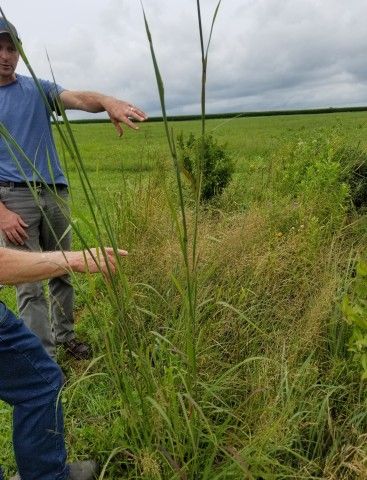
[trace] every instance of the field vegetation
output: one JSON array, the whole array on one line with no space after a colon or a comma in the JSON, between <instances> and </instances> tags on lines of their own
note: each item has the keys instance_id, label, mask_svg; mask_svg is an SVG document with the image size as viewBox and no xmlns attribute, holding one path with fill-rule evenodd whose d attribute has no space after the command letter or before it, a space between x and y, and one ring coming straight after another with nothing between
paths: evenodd
<instances>
[{"instance_id":1,"label":"field vegetation","mask_svg":"<svg viewBox=\"0 0 367 480\"><path fill-rule=\"evenodd\" d=\"M349 351L358 334L353 308L366 322L365 281L362 258L366 249L366 204L354 203L356 157L362 165L366 158L367 113L351 113L207 120L206 130L225 146L236 167L232 180L222 193L197 209L190 186L182 176L188 247L197 229L196 255L183 257L176 181L162 123L148 123L118 140L110 124L71 125L83 163L66 152L64 160L71 187L75 249L102 243L125 248L130 252L112 284L101 277L74 278L77 291L77 331L93 345L94 361L80 364L68 361L60 351L59 359L69 378L62 396L66 417L67 439L71 458L96 457L104 467L100 479L195 479L367 479L367 403L361 356ZM10 410L1 404L0 463L15 471L10 444ZM201 122L173 122L175 134L200 135ZM190 288L195 300L194 324L187 290L187 271L191 272L196 269ZM14 289L6 288L4 295L8 303L15 308Z\"/></svg>"}]
</instances>

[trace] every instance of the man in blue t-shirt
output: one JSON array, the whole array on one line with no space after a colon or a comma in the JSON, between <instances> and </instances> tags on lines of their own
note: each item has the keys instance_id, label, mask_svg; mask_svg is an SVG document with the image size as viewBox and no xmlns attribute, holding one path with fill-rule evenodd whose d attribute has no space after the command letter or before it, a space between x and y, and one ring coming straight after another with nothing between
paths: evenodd
<instances>
[{"instance_id":1,"label":"man in blue t-shirt","mask_svg":"<svg viewBox=\"0 0 367 480\"><path fill-rule=\"evenodd\" d=\"M97 464L93 461L76 462L66 465L62 404L59 398L62 381L61 370L46 352L40 340L0 301L0 399L13 406L13 445L19 474L10 480L92 480L97 475ZM26 252L0 247L0 283L14 285L24 282L31 282L49 278L57 278L67 271L96 273L100 272L108 277L116 271L117 257L125 257L127 251L104 248L103 253L94 249L76 252ZM0 480L4 479L0 468Z\"/></svg>"},{"instance_id":2,"label":"man in blue t-shirt","mask_svg":"<svg viewBox=\"0 0 367 480\"><path fill-rule=\"evenodd\" d=\"M69 224L68 185L60 164L51 130L50 113L60 105L66 109L76 109L94 113L106 111L119 134L122 135L121 122L137 130L132 120L143 121L147 118L144 112L127 102L95 92L69 91L51 82L39 79L38 86L32 77L15 74L19 58L17 47L20 43L17 31L12 24L0 16L0 230L5 246L32 251L47 250L70 250L71 238ZM68 274L49 281L50 302L53 332L49 320L49 309L41 283L25 283L17 287L17 300L20 315L30 329L39 336L49 354L55 357L55 344L62 344L68 353L79 359L88 358L90 354L89 347L75 338L73 312L73 290Z\"/></svg>"}]
</instances>

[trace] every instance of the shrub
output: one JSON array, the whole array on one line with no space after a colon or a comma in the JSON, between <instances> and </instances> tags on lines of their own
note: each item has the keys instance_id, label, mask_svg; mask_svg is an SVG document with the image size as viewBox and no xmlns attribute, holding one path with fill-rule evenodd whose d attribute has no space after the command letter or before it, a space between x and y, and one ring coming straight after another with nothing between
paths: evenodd
<instances>
[{"instance_id":1,"label":"shrub","mask_svg":"<svg viewBox=\"0 0 367 480\"><path fill-rule=\"evenodd\" d=\"M312 136L306 135L301 138L296 138L291 142L285 143L278 151L274 152L269 170L270 179L269 186L264 188L264 195L268 195L280 215L284 215L288 205L292 206L293 216L292 221L310 225L312 220L313 227L326 228L331 233L336 231L344 221L350 198L350 187L344 176L344 169L335 153L340 150L341 140L334 131L324 130L314 132Z\"/></svg>"},{"instance_id":2,"label":"shrub","mask_svg":"<svg viewBox=\"0 0 367 480\"><path fill-rule=\"evenodd\" d=\"M343 180L350 186L350 194L353 205L358 210L367 207L367 153L362 149L357 147L345 146L336 152L335 157L341 163L343 170Z\"/></svg>"},{"instance_id":3,"label":"shrub","mask_svg":"<svg viewBox=\"0 0 367 480\"><path fill-rule=\"evenodd\" d=\"M356 275L349 292L343 299L342 310L347 321L352 327L352 334L349 341L349 350L354 353L354 358L360 362L362 370L362 379L367 380L367 263L366 259L361 259L358 263L356 269Z\"/></svg>"},{"instance_id":4,"label":"shrub","mask_svg":"<svg viewBox=\"0 0 367 480\"><path fill-rule=\"evenodd\" d=\"M226 150L226 145L219 145L212 135L207 135L196 138L192 132L185 140L182 133L178 137L178 156L180 163L181 171L190 182L195 193L199 187L201 173L201 200L208 201L222 193L231 180L234 170L234 162Z\"/></svg>"}]
</instances>

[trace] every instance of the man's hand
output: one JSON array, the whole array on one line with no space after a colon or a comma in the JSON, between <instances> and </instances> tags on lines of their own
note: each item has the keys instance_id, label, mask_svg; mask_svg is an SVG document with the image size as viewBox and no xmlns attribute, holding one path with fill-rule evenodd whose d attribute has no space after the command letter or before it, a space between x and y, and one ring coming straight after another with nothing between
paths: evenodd
<instances>
[{"instance_id":1,"label":"man's hand","mask_svg":"<svg viewBox=\"0 0 367 480\"><path fill-rule=\"evenodd\" d=\"M29 226L23 220L19 215L3 206L0 212L0 229L6 236L9 241L10 242L15 245L24 245L26 239L29 239L25 229Z\"/></svg>"},{"instance_id":2,"label":"man's hand","mask_svg":"<svg viewBox=\"0 0 367 480\"><path fill-rule=\"evenodd\" d=\"M117 261L118 261L113 248L107 247L102 250L101 248L93 248L89 251L87 250L76 252L66 252L66 258L73 272L82 273L88 272L93 273L102 273L107 277L116 272ZM117 256L123 257L128 255L128 252L119 248L117 251Z\"/></svg>"},{"instance_id":3,"label":"man's hand","mask_svg":"<svg viewBox=\"0 0 367 480\"><path fill-rule=\"evenodd\" d=\"M133 119L139 122L143 121L147 119L147 115L143 111L129 103L112 97L107 97L103 103L105 110L108 114L112 123L113 123L120 137L123 135L123 130L120 124L121 122L124 123L131 128L136 130L139 128L130 120Z\"/></svg>"}]
</instances>

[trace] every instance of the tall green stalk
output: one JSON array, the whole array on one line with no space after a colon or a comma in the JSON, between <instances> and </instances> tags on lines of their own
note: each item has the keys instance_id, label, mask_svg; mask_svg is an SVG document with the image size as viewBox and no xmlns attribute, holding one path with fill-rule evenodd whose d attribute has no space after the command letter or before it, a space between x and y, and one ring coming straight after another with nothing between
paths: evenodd
<instances>
[{"instance_id":1,"label":"tall green stalk","mask_svg":"<svg viewBox=\"0 0 367 480\"><path fill-rule=\"evenodd\" d=\"M198 176L196 183L198 186L196 190L195 215L194 232L194 239L196 239L198 235L198 229L199 211L201 196L205 149L206 121L206 92L207 70L209 49L211 41L214 26L221 2L221 0L218 3L214 12L208 41L206 47L204 45L204 37L203 33L201 9L200 4L200 0L197 0L197 10L199 34L200 41L201 61L202 70L201 79L201 159L198 171ZM193 254L192 252L193 263L195 267L198 260L197 251L197 243L195 240L193 243Z\"/></svg>"},{"instance_id":2,"label":"tall green stalk","mask_svg":"<svg viewBox=\"0 0 367 480\"><path fill-rule=\"evenodd\" d=\"M181 168L178 161L173 130L170 130L166 112L164 85L160 72L154 48L151 34L143 6L144 21L156 78L165 130L168 144L175 171L179 197L179 206L181 213L181 224L176 224L186 272L186 288L184 293L187 297L189 319L187 335L188 340L187 353L190 363L190 370L188 384L195 387L197 376L197 361L196 344L198 336L197 325L197 318L198 258L197 251L199 215L204 156L206 113L206 86L208 54L214 26L221 0L217 4L212 20L209 38L205 48L200 5L200 0L197 0L197 8L201 55L202 72L201 79L201 113L202 147L201 163L198 174L194 213L193 230L192 236L189 243L187 218L181 175Z\"/></svg>"},{"instance_id":3,"label":"tall green stalk","mask_svg":"<svg viewBox=\"0 0 367 480\"><path fill-rule=\"evenodd\" d=\"M179 196L179 206L181 213L181 224L176 222L177 231L185 267L186 287L185 292L187 304L189 320L188 325L188 335L187 354L189 361L189 371L188 384L191 386L195 385L197 369L196 366L196 353L195 349L196 335L196 310L195 287L195 276L190 265L190 260L187 217L184 199L180 165L178 161L173 130L169 128L166 109L164 86L156 58L152 38L144 9L142 6L146 31L149 43L157 83L164 125L167 140L174 167Z\"/></svg>"},{"instance_id":4,"label":"tall green stalk","mask_svg":"<svg viewBox=\"0 0 367 480\"><path fill-rule=\"evenodd\" d=\"M186 419L188 431L190 435L194 455L192 468L193 472L198 468L199 456L199 440L202 435L199 425L205 418L199 405L196 400L198 389L197 352L197 344L199 335L198 326L198 257L197 252L202 174L204 162L205 127L205 108L206 76L208 53L213 28L220 3L217 5L211 27L210 35L206 50L204 48L203 33L199 0L197 0L197 6L202 57L201 101L202 121L202 158L196 182L197 187L196 191L192 235L188 239L188 223L181 176L181 167L178 161L176 149L176 142L173 131L169 126L166 113L164 86L156 57L151 34L143 6L143 16L157 83L165 131L170 152L174 167L178 191L179 208L181 213L181 224L176 222L177 230L185 267L185 277L186 283L185 288L180 289L183 302L187 307L186 328L186 353L188 361L188 373L182 381L186 388L187 392L180 400L183 414ZM193 417L190 419L186 412L186 408L193 412ZM215 436L209 442L216 444ZM173 217L176 218L173 204L172 206Z\"/></svg>"},{"instance_id":5,"label":"tall green stalk","mask_svg":"<svg viewBox=\"0 0 367 480\"><path fill-rule=\"evenodd\" d=\"M201 13L200 0L197 0L197 10L199 30L200 41L201 57L202 68L201 85L201 123L202 135L204 138L206 131L206 90L207 70L209 49L212 37L214 26L216 19L220 6L222 0L219 0L214 12L212 20L210 32L208 40L206 47L204 45L204 40L202 24L202 18Z\"/></svg>"}]
</instances>

